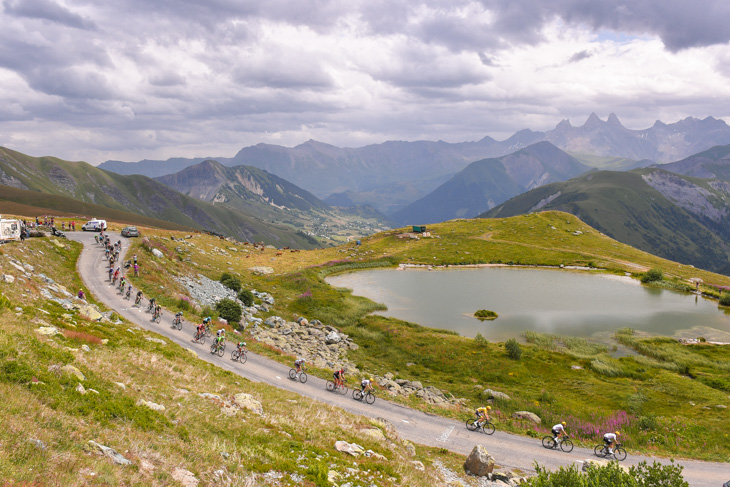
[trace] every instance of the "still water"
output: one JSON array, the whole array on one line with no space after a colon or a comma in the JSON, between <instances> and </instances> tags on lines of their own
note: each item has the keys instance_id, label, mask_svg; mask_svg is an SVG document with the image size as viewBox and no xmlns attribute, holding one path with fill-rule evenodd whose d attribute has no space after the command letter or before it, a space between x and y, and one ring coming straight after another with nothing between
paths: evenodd
<instances>
[{"instance_id":1,"label":"still water","mask_svg":"<svg viewBox=\"0 0 730 487\"><path fill-rule=\"evenodd\" d=\"M452 330L464 336L473 337L479 332L489 340L498 341L519 337L523 331L528 330L565 335L600 338L610 336L617 328L628 327L654 334L685 336L705 336L709 339L730 341L730 317L718 309L717 302L690 295L643 286L636 280L627 277L584 271L567 271L498 267L457 269L410 269L404 270L382 269L345 274L326 278L329 285L352 289L355 294L386 305L388 309L380 314L436 328ZM479 309L496 311L500 317L493 321L479 321L472 316Z\"/></svg>"}]
</instances>

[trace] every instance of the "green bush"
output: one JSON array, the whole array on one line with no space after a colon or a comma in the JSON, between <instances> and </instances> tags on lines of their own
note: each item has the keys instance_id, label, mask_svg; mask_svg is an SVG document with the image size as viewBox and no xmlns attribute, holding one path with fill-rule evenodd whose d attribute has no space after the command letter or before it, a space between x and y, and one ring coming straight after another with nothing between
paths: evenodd
<instances>
[{"instance_id":1,"label":"green bush","mask_svg":"<svg viewBox=\"0 0 730 487\"><path fill-rule=\"evenodd\" d=\"M247 307L249 307L253 305L254 301L254 296L253 294L250 290L244 289L238 293L238 299Z\"/></svg>"},{"instance_id":2,"label":"green bush","mask_svg":"<svg viewBox=\"0 0 730 487\"><path fill-rule=\"evenodd\" d=\"M495 312L490 310L486 310L482 309L475 312L474 315L477 318L481 320L493 320L497 318L498 314Z\"/></svg>"},{"instance_id":3,"label":"green bush","mask_svg":"<svg viewBox=\"0 0 730 487\"><path fill-rule=\"evenodd\" d=\"M644 460L636 466L632 466L628 472L624 471L615 460L605 465L593 466L584 474L580 472L575 464L567 467L560 467L555 471L549 471L536 464L537 475L531 478L524 484L533 487L590 487L600 485L609 485L613 487L688 487L689 485L682 477L683 467L674 464L673 459L671 464L666 465L656 462L649 466Z\"/></svg>"},{"instance_id":4,"label":"green bush","mask_svg":"<svg viewBox=\"0 0 730 487\"><path fill-rule=\"evenodd\" d=\"M238 277L226 272L221 275L220 281L223 285L236 292L239 292L241 289L241 283Z\"/></svg>"},{"instance_id":5,"label":"green bush","mask_svg":"<svg viewBox=\"0 0 730 487\"><path fill-rule=\"evenodd\" d=\"M648 283L660 281L663 279L663 272L659 269L653 268L642 275L641 280L642 283Z\"/></svg>"},{"instance_id":6,"label":"green bush","mask_svg":"<svg viewBox=\"0 0 730 487\"><path fill-rule=\"evenodd\" d=\"M220 300L216 305L216 309L218 312L220 317L226 319L230 323L236 323L240 321L242 314L242 310L240 305L234 301L228 298Z\"/></svg>"},{"instance_id":7,"label":"green bush","mask_svg":"<svg viewBox=\"0 0 730 487\"><path fill-rule=\"evenodd\" d=\"M513 339L509 339L505 344L505 348L508 356L512 359L516 360L520 360L522 353L521 347L517 341Z\"/></svg>"},{"instance_id":8,"label":"green bush","mask_svg":"<svg viewBox=\"0 0 730 487\"><path fill-rule=\"evenodd\" d=\"M480 334L482 333L477 333L477 334L474 339L475 343L476 343L481 346L485 345L489 342Z\"/></svg>"},{"instance_id":9,"label":"green bush","mask_svg":"<svg viewBox=\"0 0 730 487\"><path fill-rule=\"evenodd\" d=\"M719 304L722 306L729 306L730 308L730 292L723 292L720 296L719 300Z\"/></svg>"}]
</instances>

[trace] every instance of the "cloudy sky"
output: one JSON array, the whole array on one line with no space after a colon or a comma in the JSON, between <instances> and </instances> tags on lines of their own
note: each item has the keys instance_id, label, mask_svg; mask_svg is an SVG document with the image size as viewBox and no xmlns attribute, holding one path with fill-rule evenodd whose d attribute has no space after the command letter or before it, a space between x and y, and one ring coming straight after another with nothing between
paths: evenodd
<instances>
[{"instance_id":1,"label":"cloudy sky","mask_svg":"<svg viewBox=\"0 0 730 487\"><path fill-rule=\"evenodd\" d=\"M113 0L0 0L0 145L36 156L50 155L97 164L110 158L131 161L179 156L233 156L240 148L262 142L293 146L312 139L350 148L390 140L476 140L488 134L500 140L520 129L549 130L565 117L580 126L592 111L604 119L613 111L629 129L647 129L657 118L669 123L688 116L730 119L730 2L726 0L427 0Z\"/></svg>"}]
</instances>

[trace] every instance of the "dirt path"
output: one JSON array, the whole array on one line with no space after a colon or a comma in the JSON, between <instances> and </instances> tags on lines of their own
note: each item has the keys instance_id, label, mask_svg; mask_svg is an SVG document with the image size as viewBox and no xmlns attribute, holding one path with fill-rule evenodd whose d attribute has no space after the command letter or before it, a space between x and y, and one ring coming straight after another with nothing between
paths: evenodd
<instances>
[{"instance_id":1,"label":"dirt path","mask_svg":"<svg viewBox=\"0 0 730 487\"><path fill-rule=\"evenodd\" d=\"M395 426L402 437L420 444L446 448L454 452L467 455L476 444L483 444L496 459L498 464L508 468L519 468L526 471L534 471L534 462L552 469L595 457L590 449L576 448L571 454L543 449L539 440L498 431L490 436L466 430L464 423L411 409L378 397L375 403L370 405L352 399L351 393L344 395L326 392L324 380L311 376L305 385L288 379L289 367L249 352L247 363L241 364L230 360L231 343L223 357L209 354L210 339L203 346L192 341L193 325L186 321L181 331L170 328L174 313L165 310L160 324L151 323L151 315L144 310L132 307L133 301L124 300L107 279L107 266L102 247L94 243L94 234L71 232L68 237L85 244L78 263L78 270L88 289L102 302L132 323L163 336L178 345L193 351L202 359L256 382L261 382L338 407L355 414L385 418ZM719 486L730 478L730 465L726 464L694 461L681 461L687 481L694 487ZM623 464L631 465L650 458L630 455ZM127 248L127 239L122 239L123 251ZM112 234L113 241L121 237Z\"/></svg>"}]
</instances>

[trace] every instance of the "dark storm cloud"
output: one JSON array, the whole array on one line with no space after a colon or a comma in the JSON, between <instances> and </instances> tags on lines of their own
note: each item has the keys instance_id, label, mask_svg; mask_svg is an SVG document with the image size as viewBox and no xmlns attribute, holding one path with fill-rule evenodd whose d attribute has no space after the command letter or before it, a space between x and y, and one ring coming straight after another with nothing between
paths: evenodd
<instances>
[{"instance_id":1,"label":"dark storm cloud","mask_svg":"<svg viewBox=\"0 0 730 487\"><path fill-rule=\"evenodd\" d=\"M44 20L79 29L95 29L95 23L50 0L6 0L3 4L5 12L10 15L16 17L23 17Z\"/></svg>"}]
</instances>

